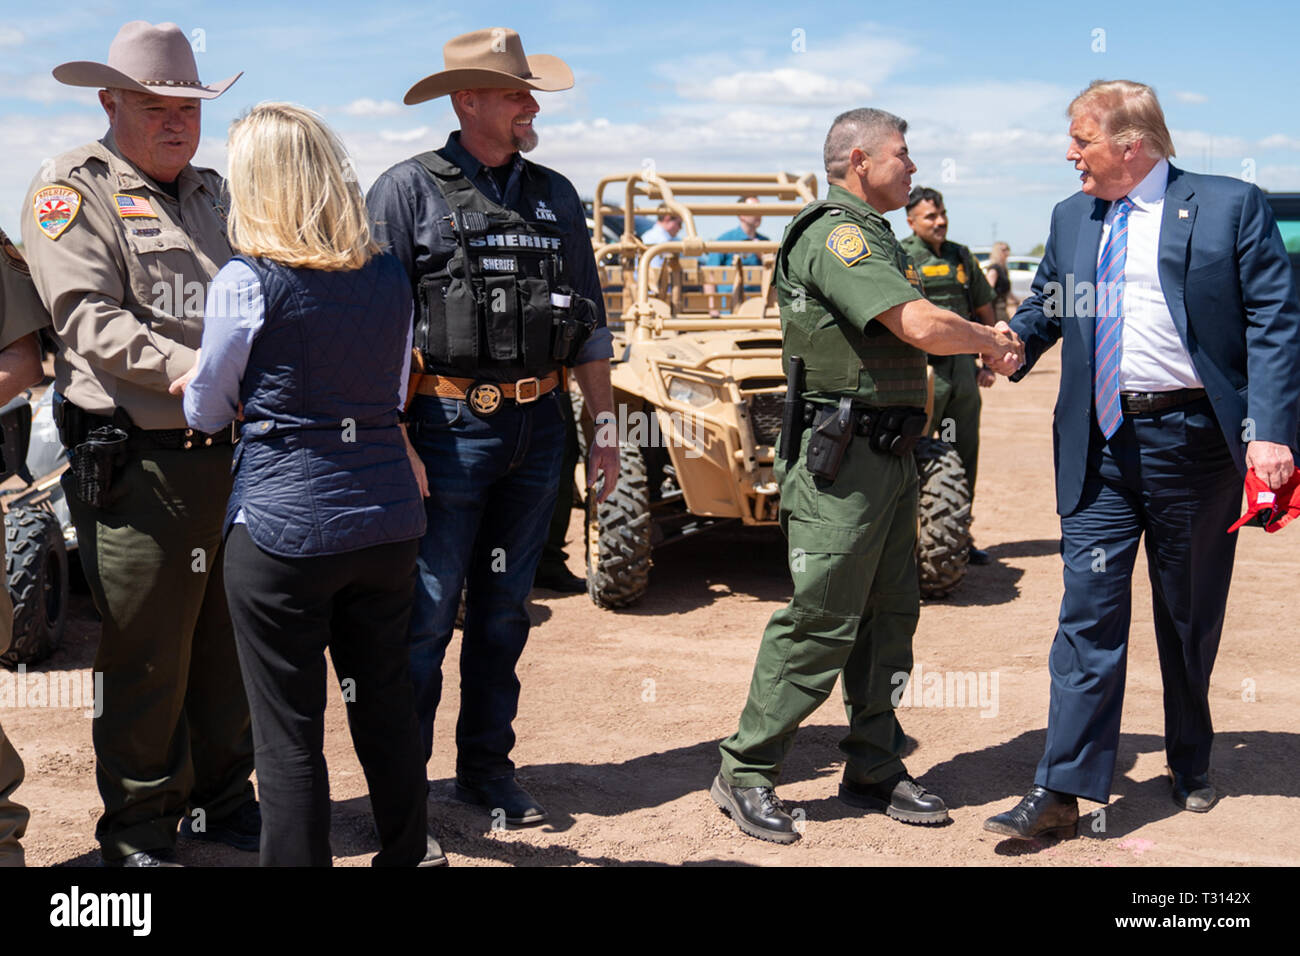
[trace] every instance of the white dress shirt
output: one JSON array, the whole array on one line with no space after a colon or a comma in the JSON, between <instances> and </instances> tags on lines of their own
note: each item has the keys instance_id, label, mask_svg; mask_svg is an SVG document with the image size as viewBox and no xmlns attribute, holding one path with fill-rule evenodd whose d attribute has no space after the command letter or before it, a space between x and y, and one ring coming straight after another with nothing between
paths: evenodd
<instances>
[{"instance_id":1,"label":"white dress shirt","mask_svg":"<svg viewBox=\"0 0 1300 956\"><path fill-rule=\"evenodd\" d=\"M1164 296L1158 269L1161 221L1169 171L1168 160L1160 159L1146 176L1127 196L1135 205L1129 212L1122 312L1122 333L1120 350L1119 389L1123 392L1155 392L1202 387L1202 382L1178 333ZM1105 247L1116 213L1117 202L1112 204L1105 217L1098 258ZM1103 291L1097 290L1099 303Z\"/></svg>"}]
</instances>

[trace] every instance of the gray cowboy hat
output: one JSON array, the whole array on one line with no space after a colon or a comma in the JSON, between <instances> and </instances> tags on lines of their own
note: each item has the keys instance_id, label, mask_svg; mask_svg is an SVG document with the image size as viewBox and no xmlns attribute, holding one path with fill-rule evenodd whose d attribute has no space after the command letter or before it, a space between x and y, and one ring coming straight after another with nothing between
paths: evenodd
<instances>
[{"instance_id":1,"label":"gray cowboy hat","mask_svg":"<svg viewBox=\"0 0 1300 956\"><path fill-rule=\"evenodd\" d=\"M123 26L110 46L107 65L89 61L74 61L59 65L53 71L54 78L65 85L104 88L118 88L166 96L213 99L221 95L241 76L243 71L214 85L200 83L193 50L185 33L174 23L151 24L138 19Z\"/></svg>"},{"instance_id":2,"label":"gray cowboy hat","mask_svg":"<svg viewBox=\"0 0 1300 956\"><path fill-rule=\"evenodd\" d=\"M540 91L557 91L571 88L575 82L571 69L558 57L542 54L526 56L518 33L511 29L498 27L479 30L453 38L443 47L444 69L417 82L405 94L404 103L414 105L458 90L486 88L530 89Z\"/></svg>"}]
</instances>

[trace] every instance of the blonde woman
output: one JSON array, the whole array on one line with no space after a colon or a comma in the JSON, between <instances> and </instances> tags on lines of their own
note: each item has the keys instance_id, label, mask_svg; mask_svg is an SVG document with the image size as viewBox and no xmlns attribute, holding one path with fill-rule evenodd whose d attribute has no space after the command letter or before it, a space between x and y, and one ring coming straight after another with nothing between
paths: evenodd
<instances>
[{"instance_id":1,"label":"blonde woman","mask_svg":"<svg viewBox=\"0 0 1300 956\"><path fill-rule=\"evenodd\" d=\"M441 865L446 859L427 831L426 785L407 659L406 632L412 598L418 540L424 531L423 470L414 470L399 417L409 363L412 303L409 283L398 259L381 253L369 230L363 199L341 143L316 115L296 105L262 103L232 126L229 143L230 241L237 253L210 285L200 359L184 388L186 419L195 430L214 431L243 416L226 521L225 582L251 714L263 819L261 865L331 865L329 784L323 750L327 647L343 689L353 741L368 783L381 848L374 865Z\"/></svg>"}]
</instances>

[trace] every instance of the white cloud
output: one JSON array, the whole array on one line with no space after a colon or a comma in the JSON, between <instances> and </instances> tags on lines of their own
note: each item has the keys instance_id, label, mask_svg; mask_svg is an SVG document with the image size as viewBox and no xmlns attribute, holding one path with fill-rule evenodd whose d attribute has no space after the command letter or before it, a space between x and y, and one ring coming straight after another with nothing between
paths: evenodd
<instances>
[{"instance_id":1,"label":"white cloud","mask_svg":"<svg viewBox=\"0 0 1300 956\"><path fill-rule=\"evenodd\" d=\"M377 100L369 98L358 98L340 109L341 113L352 116L372 116L397 114L403 112L404 108L401 104L391 100Z\"/></svg>"},{"instance_id":2,"label":"white cloud","mask_svg":"<svg viewBox=\"0 0 1300 956\"><path fill-rule=\"evenodd\" d=\"M786 67L762 72L743 71L716 77L701 83L688 82L679 85L678 92L685 97L723 103L744 103L757 102L778 104L838 103L860 101L872 95L871 87L854 79L829 76L807 70Z\"/></svg>"},{"instance_id":3,"label":"white cloud","mask_svg":"<svg viewBox=\"0 0 1300 956\"><path fill-rule=\"evenodd\" d=\"M381 130L379 136L384 142L405 144L421 140L429 134L429 128L425 126L404 130Z\"/></svg>"},{"instance_id":4,"label":"white cloud","mask_svg":"<svg viewBox=\"0 0 1300 956\"><path fill-rule=\"evenodd\" d=\"M49 72L26 74L0 74L0 99L20 99L46 104L63 101L94 105L98 104L97 91L90 88L68 86L55 80Z\"/></svg>"},{"instance_id":5,"label":"white cloud","mask_svg":"<svg viewBox=\"0 0 1300 956\"><path fill-rule=\"evenodd\" d=\"M1279 149L1300 150L1300 138L1279 133L1268 136L1259 141L1258 146L1262 149Z\"/></svg>"},{"instance_id":6,"label":"white cloud","mask_svg":"<svg viewBox=\"0 0 1300 956\"><path fill-rule=\"evenodd\" d=\"M24 34L20 30L10 27L4 26L0 26L0 46L20 46L25 42L26 38Z\"/></svg>"},{"instance_id":7,"label":"white cloud","mask_svg":"<svg viewBox=\"0 0 1300 956\"><path fill-rule=\"evenodd\" d=\"M1209 100L1207 95L1189 91L1177 91L1173 94L1177 100L1183 103L1197 105L1205 103Z\"/></svg>"},{"instance_id":8,"label":"white cloud","mask_svg":"<svg viewBox=\"0 0 1300 956\"><path fill-rule=\"evenodd\" d=\"M674 82L679 95L688 100L722 103L785 104L833 104L841 108L874 96L874 90L917 52L913 47L879 26L866 25L825 43L817 33L807 37L805 52L783 51L775 57L767 50L745 50L729 55L711 54L661 63L652 68L655 74Z\"/></svg>"}]
</instances>

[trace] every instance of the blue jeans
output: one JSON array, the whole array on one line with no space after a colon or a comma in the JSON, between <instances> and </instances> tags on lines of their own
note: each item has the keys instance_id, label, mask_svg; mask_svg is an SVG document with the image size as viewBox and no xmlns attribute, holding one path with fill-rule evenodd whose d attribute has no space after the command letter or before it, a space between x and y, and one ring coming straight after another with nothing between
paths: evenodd
<instances>
[{"instance_id":1,"label":"blue jeans","mask_svg":"<svg viewBox=\"0 0 1300 956\"><path fill-rule=\"evenodd\" d=\"M460 662L461 701L456 733L458 778L473 783L514 774L509 755L516 739L512 728L521 687L514 671L527 639L530 623L526 608L556 497L564 448L564 424L557 402L568 397L554 390L526 406L506 399L492 417L480 418L461 400L417 395L411 409L411 439L427 470L430 495L426 500L427 530L420 544L417 585L409 632L411 671L426 763L432 754L433 724L442 689L442 661L452 636L462 585L466 590L466 609Z\"/></svg>"}]
</instances>

